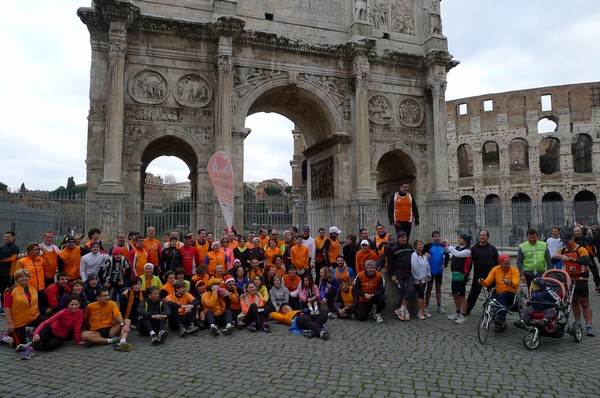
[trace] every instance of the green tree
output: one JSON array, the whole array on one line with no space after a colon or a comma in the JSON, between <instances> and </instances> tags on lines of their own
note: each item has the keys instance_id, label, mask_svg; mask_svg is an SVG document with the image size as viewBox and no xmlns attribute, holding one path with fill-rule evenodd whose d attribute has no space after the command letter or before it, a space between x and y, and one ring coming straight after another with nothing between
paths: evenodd
<instances>
[{"instance_id":1,"label":"green tree","mask_svg":"<svg viewBox=\"0 0 600 398\"><path fill-rule=\"evenodd\" d=\"M292 186L286 186L284 189L285 192L289 194L292 193Z\"/></svg>"},{"instance_id":2,"label":"green tree","mask_svg":"<svg viewBox=\"0 0 600 398\"><path fill-rule=\"evenodd\" d=\"M72 176L68 178L66 188L67 192L72 192L75 190L76 186L76 185L74 181L74 177Z\"/></svg>"},{"instance_id":3,"label":"green tree","mask_svg":"<svg viewBox=\"0 0 600 398\"><path fill-rule=\"evenodd\" d=\"M269 196L275 196L281 194L282 190L282 188L278 186L266 186L264 189L265 193Z\"/></svg>"},{"instance_id":4,"label":"green tree","mask_svg":"<svg viewBox=\"0 0 600 398\"><path fill-rule=\"evenodd\" d=\"M9 189L8 188L7 184L6 184L2 182L0 182L0 192L5 192Z\"/></svg>"},{"instance_id":5,"label":"green tree","mask_svg":"<svg viewBox=\"0 0 600 398\"><path fill-rule=\"evenodd\" d=\"M27 188L26 188L24 183L22 183L20 187L20 193L24 193L27 192Z\"/></svg>"}]
</instances>

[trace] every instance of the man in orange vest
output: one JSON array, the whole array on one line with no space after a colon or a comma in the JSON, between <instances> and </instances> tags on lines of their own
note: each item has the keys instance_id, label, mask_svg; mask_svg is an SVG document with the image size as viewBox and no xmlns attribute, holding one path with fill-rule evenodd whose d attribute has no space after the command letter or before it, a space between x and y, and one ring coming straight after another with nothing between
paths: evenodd
<instances>
[{"instance_id":1,"label":"man in orange vest","mask_svg":"<svg viewBox=\"0 0 600 398\"><path fill-rule=\"evenodd\" d=\"M416 202L409 192L409 183L405 181L400 183L400 190L391 196L388 206L388 215L389 221L394 227L396 231L396 235L400 230L405 231L409 240L413 222L417 227L419 224L419 215Z\"/></svg>"}]
</instances>

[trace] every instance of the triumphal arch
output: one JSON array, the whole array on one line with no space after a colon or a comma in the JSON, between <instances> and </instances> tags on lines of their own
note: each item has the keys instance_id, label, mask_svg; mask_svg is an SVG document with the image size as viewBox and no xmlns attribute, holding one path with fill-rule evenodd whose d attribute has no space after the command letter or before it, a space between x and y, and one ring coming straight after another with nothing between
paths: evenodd
<instances>
[{"instance_id":1,"label":"triumphal arch","mask_svg":"<svg viewBox=\"0 0 600 398\"><path fill-rule=\"evenodd\" d=\"M442 34L439 0L94 0L91 7L79 8L78 15L90 32L92 53L87 159L88 197L115 201L141 198L145 169L152 160L163 155L178 155L189 167L194 197L212 192L206 166L214 151L222 150L230 155L236 177L236 195L242 196L244 139L250 132L245 126L245 117L257 112L276 112L295 122L295 132L303 141L302 159L292 159L294 179L301 178L302 161L306 160L308 200L328 198L378 198L394 190L401 179L412 180L413 190L422 198L444 197L448 190L445 88L447 71L457 64L447 50L447 40Z\"/></svg>"}]
</instances>

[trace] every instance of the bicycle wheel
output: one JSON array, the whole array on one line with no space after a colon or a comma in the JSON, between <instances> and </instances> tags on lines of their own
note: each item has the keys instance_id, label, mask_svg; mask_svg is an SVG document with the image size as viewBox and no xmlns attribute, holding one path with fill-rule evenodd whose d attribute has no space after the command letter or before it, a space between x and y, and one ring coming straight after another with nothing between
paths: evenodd
<instances>
[{"instance_id":1,"label":"bicycle wheel","mask_svg":"<svg viewBox=\"0 0 600 398\"><path fill-rule=\"evenodd\" d=\"M485 344L487 340L489 333L490 320L490 316L485 310L481 315L478 322L478 338L481 344Z\"/></svg>"}]
</instances>

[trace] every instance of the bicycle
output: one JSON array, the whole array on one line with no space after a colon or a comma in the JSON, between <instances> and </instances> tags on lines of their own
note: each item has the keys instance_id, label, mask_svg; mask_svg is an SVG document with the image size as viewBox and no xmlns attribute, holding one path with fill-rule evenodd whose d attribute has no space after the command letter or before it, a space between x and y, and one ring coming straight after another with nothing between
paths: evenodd
<instances>
[{"instance_id":1,"label":"bicycle","mask_svg":"<svg viewBox=\"0 0 600 398\"><path fill-rule=\"evenodd\" d=\"M520 288L515 295L514 301L508 308L503 305L494 298L495 288L491 288L485 292L485 300L482 306L482 313L478 322L478 338L481 344L485 344L489 335L489 329L491 324L496 324L496 319L500 311L505 311L508 313L512 313L520 315L527 299L526 293ZM505 327L506 323L502 326Z\"/></svg>"}]
</instances>

